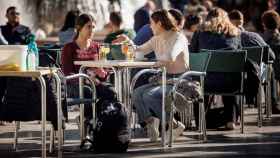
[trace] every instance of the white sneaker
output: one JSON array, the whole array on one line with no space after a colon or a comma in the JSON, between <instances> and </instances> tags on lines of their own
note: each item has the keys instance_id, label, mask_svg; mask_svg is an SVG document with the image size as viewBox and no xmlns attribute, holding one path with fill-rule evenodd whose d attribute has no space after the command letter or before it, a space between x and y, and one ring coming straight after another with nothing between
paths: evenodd
<instances>
[{"instance_id":1,"label":"white sneaker","mask_svg":"<svg viewBox=\"0 0 280 158\"><path fill-rule=\"evenodd\" d=\"M178 137L182 135L185 128L185 125L181 122L177 122L177 127L172 129L173 136L172 137L172 142L176 140ZM170 131L169 131L165 134L167 134L167 138L166 136L167 139L167 142L169 142L170 136Z\"/></svg>"},{"instance_id":2,"label":"white sneaker","mask_svg":"<svg viewBox=\"0 0 280 158\"><path fill-rule=\"evenodd\" d=\"M173 129L174 130L173 135L174 133L174 137L175 139L174 140L178 137L182 135L184 130L185 130L185 125L181 122L176 123L178 124L177 128Z\"/></svg>"},{"instance_id":3,"label":"white sneaker","mask_svg":"<svg viewBox=\"0 0 280 158\"><path fill-rule=\"evenodd\" d=\"M151 142L156 142L158 137L159 137L159 129L158 131L160 120L156 118L153 118L151 122L146 125L147 129L147 134L150 139Z\"/></svg>"}]
</instances>

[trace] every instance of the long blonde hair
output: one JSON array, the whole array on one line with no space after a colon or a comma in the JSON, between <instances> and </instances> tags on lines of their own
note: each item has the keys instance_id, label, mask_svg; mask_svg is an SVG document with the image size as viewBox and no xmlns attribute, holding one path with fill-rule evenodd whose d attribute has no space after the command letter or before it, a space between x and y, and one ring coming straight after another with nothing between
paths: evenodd
<instances>
[{"instance_id":1,"label":"long blonde hair","mask_svg":"<svg viewBox=\"0 0 280 158\"><path fill-rule=\"evenodd\" d=\"M223 9L219 8L212 8L214 9L210 10L207 16L205 21L201 26L200 30L202 31L206 31L219 34L223 34L223 35L236 37L236 36L240 35L240 30L235 26L231 23L227 13Z\"/></svg>"}]
</instances>

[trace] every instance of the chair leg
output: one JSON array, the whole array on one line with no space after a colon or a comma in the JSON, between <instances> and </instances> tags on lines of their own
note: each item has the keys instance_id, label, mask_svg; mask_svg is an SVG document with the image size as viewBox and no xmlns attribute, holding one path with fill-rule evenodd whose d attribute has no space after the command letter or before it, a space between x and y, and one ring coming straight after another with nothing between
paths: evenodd
<instances>
[{"instance_id":1,"label":"chair leg","mask_svg":"<svg viewBox=\"0 0 280 158\"><path fill-rule=\"evenodd\" d=\"M201 119L201 127L203 134L202 132L203 138L203 142L206 142L207 140L206 129L207 131L206 124L206 114L204 98L204 78L203 76L200 77L201 89L202 95L201 93L202 99L202 101L200 101L199 106L200 104L199 109L199 113L202 113L198 115L202 115L199 117L203 117Z\"/></svg>"},{"instance_id":2,"label":"chair leg","mask_svg":"<svg viewBox=\"0 0 280 158\"><path fill-rule=\"evenodd\" d=\"M174 98L171 105L171 109L169 123L169 128L168 126L169 130L169 133L166 134L169 134L168 147L172 147L172 146L173 140L172 142L173 138L173 129L172 131L173 127L173 123L174 113L173 109L174 111L173 107L174 103ZM164 126L163 124L162 126Z\"/></svg>"},{"instance_id":3,"label":"chair leg","mask_svg":"<svg viewBox=\"0 0 280 158\"><path fill-rule=\"evenodd\" d=\"M62 145L66 144L65 143L65 131L66 130L62 129Z\"/></svg>"},{"instance_id":4,"label":"chair leg","mask_svg":"<svg viewBox=\"0 0 280 158\"><path fill-rule=\"evenodd\" d=\"M240 110L242 111L240 113L241 117L240 115L241 121L241 132L243 135L244 131L244 107L243 102L244 104L243 98L245 97L241 96L240 97L240 106L241 106Z\"/></svg>"},{"instance_id":5,"label":"chair leg","mask_svg":"<svg viewBox=\"0 0 280 158\"><path fill-rule=\"evenodd\" d=\"M206 120L205 115L206 115L205 111L204 102L199 103L200 106L198 107L200 108L199 113L201 114L199 114L201 118L199 119L201 119L200 123L201 123L200 125L202 137L202 141L205 142L207 141L207 137L206 132L207 128L206 130Z\"/></svg>"},{"instance_id":6,"label":"chair leg","mask_svg":"<svg viewBox=\"0 0 280 158\"><path fill-rule=\"evenodd\" d=\"M202 128L203 124L202 121L203 123L202 118L202 114L203 116L202 111L201 103L199 103L199 121L198 125L199 123L198 129L200 134L201 133L202 135L203 131L203 126Z\"/></svg>"},{"instance_id":7,"label":"chair leg","mask_svg":"<svg viewBox=\"0 0 280 158\"><path fill-rule=\"evenodd\" d=\"M51 127L50 136L50 140L49 149L49 153L53 153L54 144L55 138L55 133L54 135L55 132L53 126Z\"/></svg>"},{"instance_id":8,"label":"chair leg","mask_svg":"<svg viewBox=\"0 0 280 158\"><path fill-rule=\"evenodd\" d=\"M270 118L272 113L271 102L271 82L270 84L271 80L271 65L268 65L267 79L266 82L267 82L266 85L266 94L265 98L266 102L266 118Z\"/></svg>"},{"instance_id":9,"label":"chair leg","mask_svg":"<svg viewBox=\"0 0 280 158\"><path fill-rule=\"evenodd\" d=\"M17 148L18 138L18 134L20 127L20 122L18 121L16 121L15 124L14 140L13 146L13 150L15 150L16 152Z\"/></svg>"},{"instance_id":10,"label":"chair leg","mask_svg":"<svg viewBox=\"0 0 280 158\"><path fill-rule=\"evenodd\" d=\"M262 127L262 118L263 120L262 111L262 87L260 84L259 88L256 100L256 102L258 109L258 126L259 128Z\"/></svg>"}]
</instances>

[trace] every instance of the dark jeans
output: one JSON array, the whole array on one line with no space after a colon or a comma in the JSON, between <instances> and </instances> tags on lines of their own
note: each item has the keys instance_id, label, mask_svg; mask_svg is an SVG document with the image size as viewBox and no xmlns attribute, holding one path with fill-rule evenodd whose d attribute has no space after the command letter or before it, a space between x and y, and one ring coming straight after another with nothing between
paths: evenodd
<instances>
[{"instance_id":1,"label":"dark jeans","mask_svg":"<svg viewBox=\"0 0 280 158\"><path fill-rule=\"evenodd\" d=\"M277 80L275 78L275 73L276 72L272 71L271 78L271 104L272 106L276 106L280 104L279 102L279 98L277 90Z\"/></svg>"}]
</instances>

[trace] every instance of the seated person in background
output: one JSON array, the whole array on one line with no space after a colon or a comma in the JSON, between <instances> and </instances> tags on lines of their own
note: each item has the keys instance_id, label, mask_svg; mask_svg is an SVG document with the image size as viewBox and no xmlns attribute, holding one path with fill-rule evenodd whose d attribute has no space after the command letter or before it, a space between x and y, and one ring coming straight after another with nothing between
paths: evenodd
<instances>
[{"instance_id":1,"label":"seated person in background","mask_svg":"<svg viewBox=\"0 0 280 158\"><path fill-rule=\"evenodd\" d=\"M74 38L76 33L75 32L75 22L80 13L78 10L73 10L68 12L65 18L64 24L59 33L58 34L59 40L59 44L63 46L64 45L67 43L72 42Z\"/></svg>"},{"instance_id":2,"label":"seated person in background","mask_svg":"<svg viewBox=\"0 0 280 158\"><path fill-rule=\"evenodd\" d=\"M136 47L135 51L144 53L145 54L149 53L154 50L156 58L159 62L165 65L167 70L167 77L170 79L178 76L185 72L189 69L189 54L187 44L188 42L186 38L180 31L176 25L176 21L172 15L166 10L161 10L154 12L151 16L151 26L154 36L148 41L142 45ZM140 124L147 127L147 131L151 141L156 141L159 135L158 126L159 128L159 120L162 116L161 110L162 106L162 89L160 84L150 83L139 87L135 89L132 97L132 101L136 108ZM175 138L180 135L181 135L185 127L181 122L176 122L174 127L176 128L174 132ZM123 35L113 42L120 42L129 40L129 38ZM172 84L167 84L167 94L173 86ZM169 116L167 112L167 121Z\"/></svg>"},{"instance_id":3,"label":"seated person in background","mask_svg":"<svg viewBox=\"0 0 280 158\"><path fill-rule=\"evenodd\" d=\"M242 31L246 31L245 30L243 26L244 22L244 17L242 13L238 10L233 10L229 13L228 17L229 16L231 23L237 27Z\"/></svg>"},{"instance_id":4,"label":"seated person in background","mask_svg":"<svg viewBox=\"0 0 280 158\"><path fill-rule=\"evenodd\" d=\"M280 33L278 29L279 29L280 23L280 18L279 14L275 11L274 10L271 10L264 12L262 16L262 21L264 28L264 33L262 35L265 41L270 45L280 45Z\"/></svg>"},{"instance_id":5,"label":"seated person in background","mask_svg":"<svg viewBox=\"0 0 280 158\"><path fill-rule=\"evenodd\" d=\"M7 24L2 26L1 27L1 31L3 36L8 43L8 44L12 45L21 44L27 44L26 41L27 37L31 34L29 27L25 26L20 24L20 13L18 12L16 7L12 6L6 10L6 17L8 20Z\"/></svg>"},{"instance_id":6,"label":"seated person in background","mask_svg":"<svg viewBox=\"0 0 280 158\"><path fill-rule=\"evenodd\" d=\"M280 34L279 30L280 22L280 18L279 14L275 11L274 10L271 10L264 12L262 16L262 22L265 30L262 36L263 36L264 40L271 46L275 46L275 45L279 46L280 44ZM280 78L279 59L275 58L277 59L274 61L273 68L271 85L272 91L272 97L271 101L272 107L272 113L274 114L278 114L280 113L280 109L279 94L276 89L280 88L277 86L277 82L279 83ZM279 54L279 50L274 50L274 52Z\"/></svg>"},{"instance_id":7,"label":"seated person in background","mask_svg":"<svg viewBox=\"0 0 280 158\"><path fill-rule=\"evenodd\" d=\"M65 45L62 52L62 69L65 75L69 75L79 73L80 66L74 65L74 61L91 60L98 60L99 43L92 41L93 30L95 26L95 22L92 16L85 14L81 14L77 19L76 25L77 33L73 41ZM114 91L102 82L107 79L108 73L104 69L98 68L87 68L87 74L90 75L96 86L97 98L103 97L107 97L109 98L115 95ZM73 82L72 84L68 84L67 91L69 97L76 98L79 96L79 87L78 82ZM84 91L84 98L91 98L91 93L92 95L91 89L85 86ZM89 119L92 115L91 105L86 105L85 114Z\"/></svg>"},{"instance_id":8,"label":"seated person in background","mask_svg":"<svg viewBox=\"0 0 280 158\"><path fill-rule=\"evenodd\" d=\"M112 28L112 33L109 34L105 37L104 42L105 43L112 43L112 41L116 39L118 35L124 34L128 36L130 38L128 39L133 39L135 36L135 32L131 29L122 29L121 26L123 22L121 15L119 12L112 12L110 15L110 24ZM125 57L123 53L122 55L121 47L116 45L112 45L111 48L110 52L107 56L107 58L112 59L117 59L117 60L121 59L125 59Z\"/></svg>"},{"instance_id":9,"label":"seated person in background","mask_svg":"<svg viewBox=\"0 0 280 158\"><path fill-rule=\"evenodd\" d=\"M223 9L217 8L213 8L208 14L204 22L199 29L199 30L194 33L190 46L191 52L198 52L202 49L214 50L221 49L237 49L241 48L240 33L242 32L238 28L231 23L227 14ZM231 73L227 74L212 73L208 73L205 82L205 91L208 89L221 89L222 87L226 87L230 89L233 89L239 85L240 78L239 74L236 75ZM227 129L233 130L238 119L238 113L239 109L236 98L235 96L221 96L224 104L224 109L223 118L220 122L221 126L225 125Z\"/></svg>"},{"instance_id":10,"label":"seated person in background","mask_svg":"<svg viewBox=\"0 0 280 158\"><path fill-rule=\"evenodd\" d=\"M4 37L3 36L1 32L1 27L0 29L0 45L7 45L8 43Z\"/></svg>"},{"instance_id":11,"label":"seated person in background","mask_svg":"<svg viewBox=\"0 0 280 158\"><path fill-rule=\"evenodd\" d=\"M244 22L243 14L239 11L238 10L234 10L229 13L229 17L232 23L241 30L241 43L242 47L249 47L260 46L258 47L268 46L268 45L260 35L254 32L246 31L243 26ZM246 100L247 104L255 104L254 99L257 95L259 88L260 78L259 80L260 66L252 61L248 61L246 66L247 70L247 78L244 83L246 96ZM273 51L269 48L269 54L271 59L275 59L275 55ZM277 100L275 95L272 95L272 101ZM271 90L272 94L274 94L273 87L274 87L273 85ZM271 84L274 85L272 80Z\"/></svg>"},{"instance_id":12,"label":"seated person in background","mask_svg":"<svg viewBox=\"0 0 280 158\"><path fill-rule=\"evenodd\" d=\"M193 33L196 31L197 31L197 30L199 26L202 22L202 17L195 15L189 14L191 15L187 15L185 18L185 21L184 32L188 40L191 41Z\"/></svg>"},{"instance_id":13,"label":"seated person in background","mask_svg":"<svg viewBox=\"0 0 280 158\"><path fill-rule=\"evenodd\" d=\"M141 28L145 25L150 23L149 18L152 12L156 9L156 5L155 5L154 1L150 0L147 0L147 1L144 6L137 10L134 15L134 28L135 32L138 32L140 28Z\"/></svg>"},{"instance_id":14,"label":"seated person in background","mask_svg":"<svg viewBox=\"0 0 280 158\"><path fill-rule=\"evenodd\" d=\"M136 36L133 40L133 42L137 45L141 45L148 41L149 40L153 37L153 33L151 28L150 25L151 24L147 24L145 25L141 28L139 30L136 35ZM154 59L155 57L154 53L152 52L148 54L143 57L149 59L147 60L151 59Z\"/></svg>"}]
</instances>

